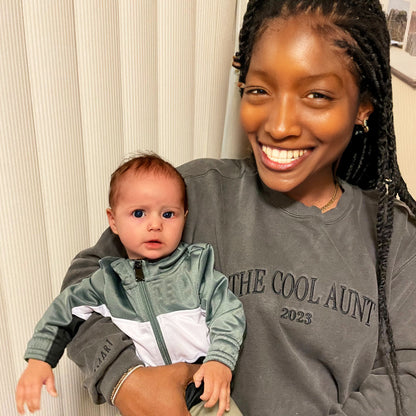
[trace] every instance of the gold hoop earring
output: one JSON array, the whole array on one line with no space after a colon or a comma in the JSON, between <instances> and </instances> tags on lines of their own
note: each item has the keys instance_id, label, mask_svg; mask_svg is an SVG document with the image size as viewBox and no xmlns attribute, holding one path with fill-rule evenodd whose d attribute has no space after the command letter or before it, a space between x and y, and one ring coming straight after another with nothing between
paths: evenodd
<instances>
[{"instance_id":1,"label":"gold hoop earring","mask_svg":"<svg viewBox=\"0 0 416 416\"><path fill-rule=\"evenodd\" d=\"M369 131L368 121L369 120L365 119L363 121L363 129L364 133L368 133Z\"/></svg>"},{"instance_id":2,"label":"gold hoop earring","mask_svg":"<svg viewBox=\"0 0 416 416\"><path fill-rule=\"evenodd\" d=\"M238 52L236 52L233 57L232 65L235 69L239 70L241 68L240 53Z\"/></svg>"}]
</instances>

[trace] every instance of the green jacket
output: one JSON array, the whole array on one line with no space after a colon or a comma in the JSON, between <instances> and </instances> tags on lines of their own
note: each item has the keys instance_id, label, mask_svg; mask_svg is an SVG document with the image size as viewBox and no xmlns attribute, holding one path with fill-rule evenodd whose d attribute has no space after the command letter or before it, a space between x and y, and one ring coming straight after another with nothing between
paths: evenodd
<instances>
[{"instance_id":1,"label":"green jacket","mask_svg":"<svg viewBox=\"0 0 416 416\"><path fill-rule=\"evenodd\" d=\"M33 358L47 362L54 367L81 324L94 312L110 318L119 328L133 340L139 357L148 367L180 362L194 362L201 357L206 357L204 361L217 360L234 370L245 329L245 319L241 303L228 288L228 279L213 268L214 258L212 247L207 244L188 245L182 242L171 255L157 261L135 260L107 257L100 261L100 269L89 278L67 288L55 299L35 328L35 332L27 347L25 359Z\"/></svg>"}]
</instances>

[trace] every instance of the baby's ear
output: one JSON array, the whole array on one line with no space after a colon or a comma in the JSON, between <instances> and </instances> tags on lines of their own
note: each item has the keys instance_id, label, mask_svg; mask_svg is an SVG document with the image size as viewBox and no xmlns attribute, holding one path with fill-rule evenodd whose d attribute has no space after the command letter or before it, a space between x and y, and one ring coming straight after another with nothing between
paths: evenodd
<instances>
[{"instance_id":1,"label":"baby's ear","mask_svg":"<svg viewBox=\"0 0 416 416\"><path fill-rule=\"evenodd\" d=\"M113 232L114 233L118 235L115 219L115 217L111 208L107 208L106 211L107 216L109 225L111 229Z\"/></svg>"}]
</instances>

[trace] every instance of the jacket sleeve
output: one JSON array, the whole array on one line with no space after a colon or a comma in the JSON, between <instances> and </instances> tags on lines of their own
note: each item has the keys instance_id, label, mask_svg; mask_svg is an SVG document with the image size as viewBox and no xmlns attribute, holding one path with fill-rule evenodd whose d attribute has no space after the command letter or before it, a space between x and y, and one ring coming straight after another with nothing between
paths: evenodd
<instances>
[{"instance_id":1,"label":"jacket sleeve","mask_svg":"<svg viewBox=\"0 0 416 416\"><path fill-rule=\"evenodd\" d=\"M228 281L227 277L213 269L214 263L214 258L213 249L210 245L206 245L206 249L202 251L199 261L201 277L200 292L201 306L206 312L206 322L209 329L210 340L211 344L206 357L204 361L211 361L213 360L221 362L233 370L235 366L243 339L245 330L245 317L242 305L238 299L228 288Z\"/></svg>"},{"instance_id":2,"label":"jacket sleeve","mask_svg":"<svg viewBox=\"0 0 416 416\"><path fill-rule=\"evenodd\" d=\"M99 269L91 278L85 279L77 285L69 286L56 297L36 326L34 334L28 344L24 359L33 358L44 361L55 367L62 355L67 345L76 333L81 324L90 316L94 309L94 306L100 306L103 302L100 295L95 289L103 286L102 272ZM82 313L73 312L76 310Z\"/></svg>"},{"instance_id":3,"label":"jacket sleeve","mask_svg":"<svg viewBox=\"0 0 416 416\"><path fill-rule=\"evenodd\" d=\"M390 318L393 331L399 367L399 377L404 394L404 406L409 415L416 415L416 333L414 329L416 321L416 255L393 276L390 288L390 300L389 304ZM358 390L352 393L342 405L334 405L329 413L332 416L366 416L370 415L385 416L396 415L395 398L391 383L382 356L381 348L379 348L379 359L375 363L371 372L362 383Z\"/></svg>"},{"instance_id":4,"label":"jacket sleeve","mask_svg":"<svg viewBox=\"0 0 416 416\"><path fill-rule=\"evenodd\" d=\"M77 364L83 373L84 379L84 385L87 389L94 403L110 402L110 397L114 387L122 376L128 369L142 363L138 359L132 340L107 318L93 312L91 317L80 327L76 335L68 345L67 350L68 357ZM108 228L102 235L95 246L81 252L74 258L63 282L62 288L78 282L94 273L99 267L98 262L101 258L108 256L125 257L126 253L118 237Z\"/></svg>"}]
</instances>

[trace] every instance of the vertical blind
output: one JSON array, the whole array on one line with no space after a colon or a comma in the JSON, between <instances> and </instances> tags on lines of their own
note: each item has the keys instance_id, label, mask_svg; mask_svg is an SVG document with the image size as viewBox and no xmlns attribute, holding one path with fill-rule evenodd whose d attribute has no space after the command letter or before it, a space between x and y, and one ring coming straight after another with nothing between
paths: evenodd
<instances>
[{"instance_id":1,"label":"vertical blind","mask_svg":"<svg viewBox=\"0 0 416 416\"><path fill-rule=\"evenodd\" d=\"M238 104L237 77L230 65L247 0L0 0L0 309L1 415L15 415L14 393L16 382L25 365L22 356L35 324L60 288L63 277L72 258L78 251L93 244L107 225L105 212L109 178L124 156L139 150L153 150L176 165L198 157L237 157L245 154L247 146L238 123ZM54 373L60 397L54 400L44 393L40 416L70 416L115 415L115 409L108 405L94 406L82 386L82 377L77 367L64 356ZM395 116L399 137L398 156L410 190L415 194L416 180L413 158L415 153L413 112L415 91L398 80L394 80Z\"/></svg>"},{"instance_id":2,"label":"vertical blind","mask_svg":"<svg viewBox=\"0 0 416 416\"><path fill-rule=\"evenodd\" d=\"M70 261L77 252L93 244L107 225L105 212L110 174L119 164L124 156L139 150L155 151L175 165L200 157L238 156L245 150L237 122L230 123L226 130L227 142L223 143L227 106L233 120L237 117L237 100L236 76L231 67L237 33L246 4L244 0L0 0L0 309L1 319L0 342L0 360L2 364L1 414L15 415L14 392L17 380L25 365L22 356L35 324L58 291ZM55 371L59 398L53 399L43 392L40 415L115 415L115 409L108 405L94 406L82 386L82 377L77 367L64 356Z\"/></svg>"}]
</instances>

